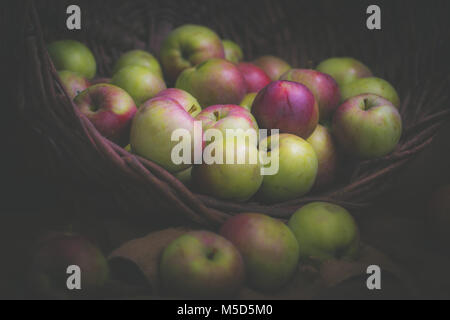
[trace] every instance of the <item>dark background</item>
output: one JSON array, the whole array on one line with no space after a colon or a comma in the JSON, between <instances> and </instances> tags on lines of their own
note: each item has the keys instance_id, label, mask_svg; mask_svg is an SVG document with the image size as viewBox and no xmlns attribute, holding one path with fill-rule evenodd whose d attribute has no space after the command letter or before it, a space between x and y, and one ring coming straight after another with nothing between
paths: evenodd
<instances>
[{"instance_id":1,"label":"dark background","mask_svg":"<svg viewBox=\"0 0 450 320\"><path fill-rule=\"evenodd\" d=\"M20 30L26 27L23 18L24 1L13 1L10 6L2 6L1 13L2 33L2 72L4 76L1 123L3 135L1 178L2 185L0 207L0 297L10 298L23 297L23 279L27 265L27 253L35 236L45 229L71 228L99 236L104 230L99 227L102 218L122 219L121 213L108 198L108 193L83 175L68 181L61 178L61 172L55 171L53 165L55 158L46 136L37 132L26 118L16 110L18 71L20 64ZM281 29L291 20L307 18L303 24L305 45L315 37L320 41L326 38L326 29L322 28L323 23L333 23L340 32L342 42L334 44L324 50L325 43L319 44L317 48L305 49L306 54L293 61L293 53L284 51L275 45L272 52L258 52L258 44L264 47L264 27L268 22L261 22L261 41L247 48L248 58L268 53L276 54L288 60L295 66L310 66L329 56L346 54L346 48L362 47L358 39L366 39L367 43L359 52L376 49L376 44L395 36L399 38L398 47L392 46L387 51L372 55L378 61L366 61L378 76L387 76L401 72L409 72L391 62L392 58L402 62L402 55L415 54L419 51L418 58L427 62L430 69L437 69L448 74L450 54L448 42L449 18L448 1L291 1L282 4L293 6L286 21L277 20L276 27ZM421 298L450 298L450 257L449 243L437 240L426 227L427 205L430 195L438 186L450 183L450 125L445 125L440 131L432 145L404 168L395 179L391 191L378 200L370 209L355 213L361 228L363 240L381 250L411 273L421 290ZM64 27L66 2L54 1L53 10L42 11L42 23L54 27L53 32ZM382 11L382 31L368 31L365 26L367 4L378 4ZM171 0L172 7L190 11L194 17L202 10L209 10L210 14L227 14L218 10L224 6L217 1L208 1L207 9L203 9ZM262 1L240 1L250 23L259 23L251 20L251 12L261 5ZM96 7L120 5L117 1L97 1L85 15L95 14ZM413 39L401 39L402 30L414 34ZM395 70L385 70L382 64L390 62ZM112 245L106 241L99 244L109 251ZM137 230L142 234L158 227L146 226L145 230ZM426 77L436 76L424 70L422 74ZM61 169L72 170L69 163ZM410 53L405 48L409 42L411 47ZM148 1L157 7L159 1ZM417 86L417 91L429 88ZM354 29L360 30L356 39ZM190 18L187 13L184 18L189 22ZM69 3L79 3L83 9L83 1ZM237 40L244 43L245 37ZM237 4L230 0L230 6ZM50 30L48 37L54 36ZM151 43L156 48L159 43Z\"/></svg>"}]
</instances>

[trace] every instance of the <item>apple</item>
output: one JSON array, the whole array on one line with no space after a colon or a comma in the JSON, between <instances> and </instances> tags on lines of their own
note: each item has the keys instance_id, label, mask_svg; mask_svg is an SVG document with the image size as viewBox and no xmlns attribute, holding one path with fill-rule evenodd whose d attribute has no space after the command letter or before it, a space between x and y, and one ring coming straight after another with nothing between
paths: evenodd
<instances>
[{"instance_id":1,"label":"apple","mask_svg":"<svg viewBox=\"0 0 450 320\"><path fill-rule=\"evenodd\" d=\"M217 104L237 104L242 100L246 93L246 85L245 80L238 68L232 63L226 60L213 58L205 61L195 67L189 68L183 71L178 78L175 86L188 92L198 99L199 103L204 107Z\"/></svg>"},{"instance_id":2,"label":"apple","mask_svg":"<svg viewBox=\"0 0 450 320\"><path fill-rule=\"evenodd\" d=\"M281 59L277 57L269 55L265 55L251 62L262 69L270 78L273 81L279 80L280 76L292 68L288 63Z\"/></svg>"},{"instance_id":3,"label":"apple","mask_svg":"<svg viewBox=\"0 0 450 320\"><path fill-rule=\"evenodd\" d=\"M315 152L312 146L302 138L291 134L278 134L278 146L271 142L274 136L270 136L264 139L260 142L260 146L268 146L268 157L278 155L279 166L278 171L275 175L265 175L259 193L263 201L272 202L280 202L294 199L302 196L310 191L314 184L318 170L318 160Z\"/></svg>"},{"instance_id":4,"label":"apple","mask_svg":"<svg viewBox=\"0 0 450 320\"><path fill-rule=\"evenodd\" d=\"M70 98L72 99L82 91L89 87L90 85L89 81L85 78L78 74L74 72L63 70L64 71L59 71L58 74L67 93Z\"/></svg>"},{"instance_id":5,"label":"apple","mask_svg":"<svg viewBox=\"0 0 450 320\"><path fill-rule=\"evenodd\" d=\"M324 73L315 70L305 69L292 69L280 76L280 80L294 81L305 85L313 94L318 104L320 121L321 120L329 119L332 115L334 111L339 105L341 98L340 90L335 80L330 76Z\"/></svg>"},{"instance_id":6,"label":"apple","mask_svg":"<svg viewBox=\"0 0 450 320\"><path fill-rule=\"evenodd\" d=\"M336 111L333 118L332 129L337 142L341 146L349 153L358 157L367 159L371 158L380 157L388 154L394 150L400 139L402 131L402 122L400 114L394 105L389 101L379 96L372 94L365 94L351 98L343 103Z\"/></svg>"},{"instance_id":7,"label":"apple","mask_svg":"<svg viewBox=\"0 0 450 320\"><path fill-rule=\"evenodd\" d=\"M224 48L221 40L215 32L208 28L203 26L189 24L181 26L170 32L164 41L161 48L160 57L165 73L170 81L175 81L180 73L185 70L211 58L225 58Z\"/></svg>"},{"instance_id":8,"label":"apple","mask_svg":"<svg viewBox=\"0 0 450 320\"><path fill-rule=\"evenodd\" d=\"M353 58L347 57L333 57L335 58L330 58L321 62L316 68L320 72L328 74L333 77L340 87L355 80L360 78L371 77L372 73L369 68L359 61Z\"/></svg>"},{"instance_id":9,"label":"apple","mask_svg":"<svg viewBox=\"0 0 450 320\"><path fill-rule=\"evenodd\" d=\"M252 93L247 93L244 97L240 103L240 107L241 106L245 108L249 111L251 111L252 105L255 98L257 94L257 92L250 92Z\"/></svg>"},{"instance_id":10,"label":"apple","mask_svg":"<svg viewBox=\"0 0 450 320\"><path fill-rule=\"evenodd\" d=\"M336 174L338 158L338 152L333 138L329 129L326 127L319 124L311 136L306 141L311 145L315 152L318 160L318 168L316 180L314 186L315 189L322 189L328 186L334 182Z\"/></svg>"},{"instance_id":11,"label":"apple","mask_svg":"<svg viewBox=\"0 0 450 320\"><path fill-rule=\"evenodd\" d=\"M108 84L97 84L86 89L75 97L74 102L82 113L86 116L103 136L121 145L126 145L128 139L131 122L137 110L135 103L128 93L122 89L116 86Z\"/></svg>"},{"instance_id":12,"label":"apple","mask_svg":"<svg viewBox=\"0 0 450 320\"><path fill-rule=\"evenodd\" d=\"M311 91L304 85L296 82L286 81L274 81L261 90L257 95L252 105L252 112L261 128L268 129L278 129L283 133L290 133L306 139L313 133L318 123L319 114L318 105Z\"/></svg>"},{"instance_id":13,"label":"apple","mask_svg":"<svg viewBox=\"0 0 450 320\"><path fill-rule=\"evenodd\" d=\"M122 88L130 94L138 107L144 102L153 97L158 93L166 88L164 81L156 74L146 67L135 65L131 65L122 68L116 73L112 77L111 83Z\"/></svg>"},{"instance_id":14,"label":"apple","mask_svg":"<svg viewBox=\"0 0 450 320\"><path fill-rule=\"evenodd\" d=\"M212 299L231 297L235 295L241 287L243 283L245 275L245 270L242 257L238 251L231 242L219 235L208 231L191 231L179 237L170 243L163 251L160 264L160 276L162 287L165 293L178 297Z\"/></svg>"},{"instance_id":15,"label":"apple","mask_svg":"<svg viewBox=\"0 0 450 320\"><path fill-rule=\"evenodd\" d=\"M257 191L261 185L263 178L261 174L261 165L259 161L259 153L256 145L240 139L224 137L216 143L223 148L222 158L214 162L210 162L203 160L202 164L194 164L192 171L192 181L199 191L205 194L213 196L220 199L241 202L246 201L252 197ZM233 147L234 153L232 159L232 163L227 162L227 149ZM241 157L245 157L244 163L237 163ZM207 149L210 144L205 149L205 155Z\"/></svg>"},{"instance_id":16,"label":"apple","mask_svg":"<svg viewBox=\"0 0 450 320\"><path fill-rule=\"evenodd\" d=\"M242 255L246 268L247 279L250 285L254 288L265 291L271 291L279 289L289 281L297 270L299 258L299 246L295 237L291 230L281 221L265 215L256 213L241 213L227 220L222 226L219 233L233 243Z\"/></svg>"},{"instance_id":17,"label":"apple","mask_svg":"<svg viewBox=\"0 0 450 320\"><path fill-rule=\"evenodd\" d=\"M226 136L226 129L241 129L245 131L249 129L255 130L255 133L258 134L258 126L256 121L251 113L243 107L235 105L214 105L203 109L197 116L195 120L202 121L202 127L204 132L209 129L217 129L221 131L224 137Z\"/></svg>"},{"instance_id":18,"label":"apple","mask_svg":"<svg viewBox=\"0 0 450 320\"><path fill-rule=\"evenodd\" d=\"M239 45L232 41L227 39L223 39L225 40L222 40L223 48L224 46L225 59L236 64L242 61L243 59L243 54L242 50Z\"/></svg>"},{"instance_id":19,"label":"apple","mask_svg":"<svg viewBox=\"0 0 450 320\"><path fill-rule=\"evenodd\" d=\"M298 241L301 260L307 260L324 261L332 259L352 259L356 257L359 247L360 240L357 224L351 215L345 208L331 203L321 202L312 202L302 207L295 212L289 220L288 224Z\"/></svg>"},{"instance_id":20,"label":"apple","mask_svg":"<svg viewBox=\"0 0 450 320\"><path fill-rule=\"evenodd\" d=\"M187 92L183 90L175 88L169 88L159 92L155 97L166 97L171 98L177 101L186 110L194 117L200 113L202 109L196 98Z\"/></svg>"},{"instance_id":21,"label":"apple","mask_svg":"<svg viewBox=\"0 0 450 320\"><path fill-rule=\"evenodd\" d=\"M188 163L175 164L172 159L172 149L180 142L171 140L172 134L176 129L183 129L187 130L193 139L191 146L191 156L194 157L194 150L199 142L195 139L194 130L194 123L195 119L192 113L197 111L189 105L182 105L172 98L162 96L148 100L140 107L133 120L131 128L130 142L133 152L141 156L158 164L167 170L172 173L186 169L192 165Z\"/></svg>"},{"instance_id":22,"label":"apple","mask_svg":"<svg viewBox=\"0 0 450 320\"><path fill-rule=\"evenodd\" d=\"M66 70L75 72L88 79L92 79L96 73L96 62L94 57L89 48L80 42L73 40L61 40L59 41L55 41L48 45L47 49L50 56L57 71L58 70Z\"/></svg>"},{"instance_id":23,"label":"apple","mask_svg":"<svg viewBox=\"0 0 450 320\"><path fill-rule=\"evenodd\" d=\"M341 89L342 97L342 102L352 97L363 94L374 94L382 97L390 101L397 109L400 104L400 100L398 95L396 91L388 81L379 78L373 77L366 78L358 79L348 84L344 85Z\"/></svg>"},{"instance_id":24,"label":"apple","mask_svg":"<svg viewBox=\"0 0 450 320\"><path fill-rule=\"evenodd\" d=\"M102 289L109 278L109 269L107 261L105 257L100 250L84 237L72 233L57 232L48 234L39 241L31 253L30 270L28 277L31 292L39 298L52 299L68 299L68 298L93 296L101 289ZM67 273L67 268L73 265L79 266L81 273L81 290L69 290L67 287L67 279L71 275Z\"/></svg>"},{"instance_id":25,"label":"apple","mask_svg":"<svg viewBox=\"0 0 450 320\"><path fill-rule=\"evenodd\" d=\"M132 50L125 53L119 58L115 64L113 69L113 73L117 73L121 68L132 65L139 65L148 68L152 73L157 75L162 78L163 78L162 70L158 61L153 55L146 51L142 50Z\"/></svg>"},{"instance_id":26,"label":"apple","mask_svg":"<svg viewBox=\"0 0 450 320\"><path fill-rule=\"evenodd\" d=\"M431 232L436 235L439 240L446 242L450 239L449 233L450 225L450 185L444 185L434 191L429 201L427 221Z\"/></svg>"},{"instance_id":27,"label":"apple","mask_svg":"<svg viewBox=\"0 0 450 320\"><path fill-rule=\"evenodd\" d=\"M257 92L271 82L271 80L264 71L260 68L250 63L240 62L237 66L239 70L242 74L245 80L247 92Z\"/></svg>"}]
</instances>

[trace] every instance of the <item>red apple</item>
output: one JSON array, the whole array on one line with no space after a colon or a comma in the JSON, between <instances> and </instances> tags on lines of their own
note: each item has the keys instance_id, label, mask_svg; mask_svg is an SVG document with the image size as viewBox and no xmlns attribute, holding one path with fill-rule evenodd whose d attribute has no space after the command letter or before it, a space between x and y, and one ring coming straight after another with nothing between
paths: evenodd
<instances>
[{"instance_id":1,"label":"red apple","mask_svg":"<svg viewBox=\"0 0 450 320\"><path fill-rule=\"evenodd\" d=\"M132 98L125 90L110 84L98 84L88 88L79 94L73 101L84 115L85 114L101 134L115 142L125 146L128 142L131 120L132 120L137 110L137 108Z\"/></svg>"},{"instance_id":2,"label":"red apple","mask_svg":"<svg viewBox=\"0 0 450 320\"><path fill-rule=\"evenodd\" d=\"M327 74L318 71L307 69L291 69L280 77L280 80L285 80L294 81L305 85L314 95L318 104L320 120L325 120L330 118L335 110L339 105L341 97L340 91L338 85L334 79Z\"/></svg>"},{"instance_id":3,"label":"red apple","mask_svg":"<svg viewBox=\"0 0 450 320\"><path fill-rule=\"evenodd\" d=\"M247 93L253 92L257 92L271 82L271 80L264 71L260 68L250 63L241 62L237 66L239 70L242 74L245 80L247 91Z\"/></svg>"},{"instance_id":4,"label":"red apple","mask_svg":"<svg viewBox=\"0 0 450 320\"><path fill-rule=\"evenodd\" d=\"M267 55L268 56L263 56L253 61L253 65L254 64L262 69L270 78L273 81L279 80L280 76L292 68L288 63L278 57Z\"/></svg>"},{"instance_id":5,"label":"red apple","mask_svg":"<svg viewBox=\"0 0 450 320\"><path fill-rule=\"evenodd\" d=\"M279 129L281 133L290 133L306 139L312 134L318 124L319 112L317 103L311 91L305 86L296 82L286 81L274 81L261 90L257 95L252 105L252 112L261 128L270 129Z\"/></svg>"}]
</instances>

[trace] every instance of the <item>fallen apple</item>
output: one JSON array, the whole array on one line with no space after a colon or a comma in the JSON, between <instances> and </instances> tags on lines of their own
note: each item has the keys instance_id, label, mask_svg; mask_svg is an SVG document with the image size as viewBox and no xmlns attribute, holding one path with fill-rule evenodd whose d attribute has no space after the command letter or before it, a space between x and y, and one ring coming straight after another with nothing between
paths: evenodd
<instances>
[{"instance_id":1,"label":"fallen apple","mask_svg":"<svg viewBox=\"0 0 450 320\"><path fill-rule=\"evenodd\" d=\"M96 61L90 49L80 42L73 40L61 40L50 43L47 48L51 59L57 71L66 70L78 73L80 75L90 80L96 75Z\"/></svg>"},{"instance_id":2,"label":"fallen apple","mask_svg":"<svg viewBox=\"0 0 450 320\"><path fill-rule=\"evenodd\" d=\"M64 71L59 71L58 74L67 93L70 98L73 99L81 92L90 86L90 84L88 80L80 75L74 72L63 70Z\"/></svg>"},{"instance_id":3,"label":"fallen apple","mask_svg":"<svg viewBox=\"0 0 450 320\"><path fill-rule=\"evenodd\" d=\"M366 159L385 156L393 151L397 145L400 139L402 131L402 122L400 114L394 105L389 101L379 96L372 94L364 94L346 100L336 111L333 118L332 129L337 142L348 153L358 157Z\"/></svg>"},{"instance_id":4,"label":"fallen apple","mask_svg":"<svg viewBox=\"0 0 450 320\"><path fill-rule=\"evenodd\" d=\"M306 205L297 210L289 220L288 224L298 241L301 260L308 260L325 261L331 259L354 259L358 253L359 245L359 232L355 221L348 211L344 208L334 204L323 202L314 202Z\"/></svg>"},{"instance_id":5,"label":"fallen apple","mask_svg":"<svg viewBox=\"0 0 450 320\"><path fill-rule=\"evenodd\" d=\"M241 287L244 281L245 271L243 261L241 255L231 242L221 236L208 231L191 231L179 237L170 243L163 251L159 268L162 287L165 293L174 297L212 299L233 297Z\"/></svg>"},{"instance_id":6,"label":"fallen apple","mask_svg":"<svg viewBox=\"0 0 450 320\"><path fill-rule=\"evenodd\" d=\"M251 62L262 69L270 78L273 81L279 80L280 76L292 68L288 63L281 59L277 57L269 55L265 55Z\"/></svg>"},{"instance_id":7,"label":"fallen apple","mask_svg":"<svg viewBox=\"0 0 450 320\"><path fill-rule=\"evenodd\" d=\"M292 277L297 269L299 258L299 246L295 237L291 230L281 221L262 214L254 213L243 213L232 217L223 224L219 233L234 244L241 254L246 267L247 279L251 287L265 291L273 291L279 289L287 283Z\"/></svg>"},{"instance_id":8,"label":"fallen apple","mask_svg":"<svg viewBox=\"0 0 450 320\"><path fill-rule=\"evenodd\" d=\"M108 84L98 84L89 87L75 97L74 102L82 113L87 117L102 135L121 145L126 145L128 141L131 122L137 110L135 103L128 93L122 89L116 86Z\"/></svg>"},{"instance_id":9,"label":"fallen apple","mask_svg":"<svg viewBox=\"0 0 450 320\"><path fill-rule=\"evenodd\" d=\"M350 83L359 78L371 77L372 73L369 68L359 61L353 58L347 57L333 57L335 58L330 58L321 62L316 68L320 72L328 74L334 78L340 87L346 84Z\"/></svg>"}]
</instances>

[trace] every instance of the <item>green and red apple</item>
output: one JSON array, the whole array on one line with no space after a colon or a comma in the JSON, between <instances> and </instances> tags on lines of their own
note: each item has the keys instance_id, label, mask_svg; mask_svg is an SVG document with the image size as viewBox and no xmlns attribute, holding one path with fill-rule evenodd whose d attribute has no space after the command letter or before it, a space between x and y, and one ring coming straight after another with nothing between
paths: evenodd
<instances>
[{"instance_id":1,"label":"green and red apple","mask_svg":"<svg viewBox=\"0 0 450 320\"><path fill-rule=\"evenodd\" d=\"M235 43L235 42L228 39L224 39L223 41L222 39L223 48L224 46L225 59L231 62L236 64L242 61L243 59L243 54L242 50L239 45Z\"/></svg>"},{"instance_id":2,"label":"green and red apple","mask_svg":"<svg viewBox=\"0 0 450 320\"><path fill-rule=\"evenodd\" d=\"M365 65L361 62L353 58L349 57L333 57L335 58L330 58L321 62L316 68L319 72L325 73L333 77L340 87L361 78L371 77L372 73L370 69Z\"/></svg>"},{"instance_id":3,"label":"green and red apple","mask_svg":"<svg viewBox=\"0 0 450 320\"><path fill-rule=\"evenodd\" d=\"M161 77L150 70L149 68L138 65L131 65L122 68L116 73L112 77L111 83L127 91L134 100L138 107L144 102L152 98L158 93L167 88Z\"/></svg>"},{"instance_id":4,"label":"green and red apple","mask_svg":"<svg viewBox=\"0 0 450 320\"><path fill-rule=\"evenodd\" d=\"M267 55L258 58L252 62L254 64L263 70L269 77L273 81L279 80L280 76L286 72L291 69L291 66L285 61L277 57L269 55Z\"/></svg>"},{"instance_id":5,"label":"green and red apple","mask_svg":"<svg viewBox=\"0 0 450 320\"><path fill-rule=\"evenodd\" d=\"M90 84L88 80L82 76L77 73L71 71L65 70L63 70L58 72L58 74L67 93L70 98L73 99L81 92L90 86Z\"/></svg>"},{"instance_id":6,"label":"green and red apple","mask_svg":"<svg viewBox=\"0 0 450 320\"><path fill-rule=\"evenodd\" d=\"M117 73L121 69L128 66L133 65L137 65L148 68L152 73L157 75L163 79L163 74L159 63L157 59L150 53L146 51L142 50L132 50L127 52L120 56L120 57L115 64L113 69L113 73Z\"/></svg>"},{"instance_id":7,"label":"green and red apple","mask_svg":"<svg viewBox=\"0 0 450 320\"><path fill-rule=\"evenodd\" d=\"M66 70L75 72L89 80L95 76L96 72L96 62L94 56L89 48L82 43L74 40L61 40L50 43L47 48L56 70Z\"/></svg>"},{"instance_id":8,"label":"green and red apple","mask_svg":"<svg viewBox=\"0 0 450 320\"><path fill-rule=\"evenodd\" d=\"M175 88L169 88L159 92L155 97L166 97L171 98L177 101L181 105L194 117L198 115L202 110L202 109L196 98L187 92L183 90Z\"/></svg>"},{"instance_id":9,"label":"green and red apple","mask_svg":"<svg viewBox=\"0 0 450 320\"><path fill-rule=\"evenodd\" d=\"M242 286L245 275L245 269L242 257L238 251L231 242L221 236L208 231L191 231L179 237L170 243L163 251L159 268L162 287L166 294L178 297L189 298L201 298L206 299L229 298L234 296Z\"/></svg>"},{"instance_id":10,"label":"green and red apple","mask_svg":"<svg viewBox=\"0 0 450 320\"><path fill-rule=\"evenodd\" d=\"M344 85L341 89L342 97L342 102L352 97L363 94L374 94L382 97L388 100L398 109L400 105L400 100L398 95L395 89L390 83L385 80L379 78L373 77L358 79L348 84Z\"/></svg>"},{"instance_id":11,"label":"green and red apple","mask_svg":"<svg viewBox=\"0 0 450 320\"><path fill-rule=\"evenodd\" d=\"M247 279L251 287L264 291L272 291L277 290L288 283L295 273L297 269L300 255L299 246L295 237L291 230L281 221L265 215L256 213L244 213L235 216L227 220L222 226L219 233L233 243L242 255L246 268Z\"/></svg>"},{"instance_id":12,"label":"green and red apple","mask_svg":"<svg viewBox=\"0 0 450 320\"><path fill-rule=\"evenodd\" d=\"M363 94L346 100L336 111L333 118L332 129L337 142L346 152L360 158L367 159L385 156L393 151L399 142L402 132L402 119L396 107L389 101L379 96L372 94Z\"/></svg>"},{"instance_id":13,"label":"green and red apple","mask_svg":"<svg viewBox=\"0 0 450 320\"><path fill-rule=\"evenodd\" d=\"M137 108L131 96L124 90L116 86L108 84L97 84L90 87L83 91L75 97L74 102L82 113L87 117L102 135L121 145L127 145L129 138L129 133L132 120L137 110Z\"/></svg>"},{"instance_id":14,"label":"green and red apple","mask_svg":"<svg viewBox=\"0 0 450 320\"><path fill-rule=\"evenodd\" d=\"M181 26L170 32L164 41L160 53L160 58L165 74L171 82L175 81L181 72L186 69L193 67L202 62L212 58L225 58L224 48L221 40L215 32L205 26L193 25L189 24Z\"/></svg>"},{"instance_id":15,"label":"green and red apple","mask_svg":"<svg viewBox=\"0 0 450 320\"><path fill-rule=\"evenodd\" d=\"M360 240L357 224L351 215L345 208L331 203L321 202L314 202L306 205L297 210L289 220L288 225L294 234L298 241L301 260L320 261L324 261L332 259L353 259L357 256L359 248Z\"/></svg>"},{"instance_id":16,"label":"green and red apple","mask_svg":"<svg viewBox=\"0 0 450 320\"><path fill-rule=\"evenodd\" d=\"M290 134L281 134L277 135L273 135L261 140L260 144L260 148L267 148L267 155L269 160L272 157L278 157L278 171L273 175L264 175L262 184L259 193L263 200L269 202L280 202L294 199L302 196L309 192L313 186L318 172L318 158L313 148L308 142L297 136ZM263 164L266 166L272 166L274 160L267 164ZM278 139L278 144L274 142L274 137Z\"/></svg>"},{"instance_id":17,"label":"green and red apple","mask_svg":"<svg viewBox=\"0 0 450 320\"><path fill-rule=\"evenodd\" d=\"M238 68L232 63L223 59L209 59L194 67L189 68L183 71L179 76L176 82L176 88L182 89L188 92L198 99L199 103L204 107L219 104L239 104L246 93L246 85L245 80Z\"/></svg>"}]
</instances>

